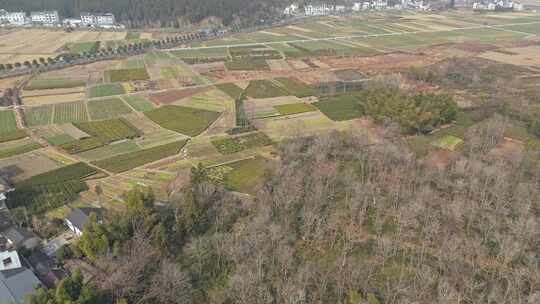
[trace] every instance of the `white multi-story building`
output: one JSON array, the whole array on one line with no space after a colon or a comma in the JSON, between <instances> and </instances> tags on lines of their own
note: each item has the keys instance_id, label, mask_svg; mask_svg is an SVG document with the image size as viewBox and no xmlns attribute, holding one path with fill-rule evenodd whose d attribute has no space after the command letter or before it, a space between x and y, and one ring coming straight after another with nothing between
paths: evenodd
<instances>
[{"instance_id":1,"label":"white multi-story building","mask_svg":"<svg viewBox=\"0 0 540 304\"><path fill-rule=\"evenodd\" d=\"M376 0L371 3L371 7L376 10L382 10L387 9L388 6L388 2L383 0Z\"/></svg>"},{"instance_id":2,"label":"white multi-story building","mask_svg":"<svg viewBox=\"0 0 540 304\"><path fill-rule=\"evenodd\" d=\"M304 7L305 15L308 16L319 16L326 15L330 14L333 10L334 9L330 6L326 4L317 5L313 5L309 4L311 5L307 5Z\"/></svg>"},{"instance_id":3,"label":"white multi-story building","mask_svg":"<svg viewBox=\"0 0 540 304\"><path fill-rule=\"evenodd\" d=\"M110 27L114 26L115 22L115 16L112 14L106 13L108 14L81 13L81 21L82 25L88 26L105 27Z\"/></svg>"},{"instance_id":4,"label":"white multi-story building","mask_svg":"<svg viewBox=\"0 0 540 304\"><path fill-rule=\"evenodd\" d=\"M2 23L6 23L16 25L21 25L26 23L26 13L24 12L8 12L4 10L0 10L0 22Z\"/></svg>"},{"instance_id":5,"label":"white multi-story building","mask_svg":"<svg viewBox=\"0 0 540 304\"><path fill-rule=\"evenodd\" d=\"M59 18L58 11L41 11L39 12L31 12L30 16L33 23L47 24L51 25L53 24L57 24L60 22Z\"/></svg>"}]
</instances>

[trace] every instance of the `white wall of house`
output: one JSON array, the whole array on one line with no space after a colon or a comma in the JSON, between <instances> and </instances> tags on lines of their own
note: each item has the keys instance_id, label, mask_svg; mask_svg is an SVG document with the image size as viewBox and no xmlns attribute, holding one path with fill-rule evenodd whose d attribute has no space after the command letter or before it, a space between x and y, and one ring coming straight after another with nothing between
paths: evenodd
<instances>
[{"instance_id":1,"label":"white wall of house","mask_svg":"<svg viewBox=\"0 0 540 304\"><path fill-rule=\"evenodd\" d=\"M78 229L74 224L73 226L73 223L67 219L65 220L66 224L70 230L74 232L77 236L82 236L82 231Z\"/></svg>"}]
</instances>

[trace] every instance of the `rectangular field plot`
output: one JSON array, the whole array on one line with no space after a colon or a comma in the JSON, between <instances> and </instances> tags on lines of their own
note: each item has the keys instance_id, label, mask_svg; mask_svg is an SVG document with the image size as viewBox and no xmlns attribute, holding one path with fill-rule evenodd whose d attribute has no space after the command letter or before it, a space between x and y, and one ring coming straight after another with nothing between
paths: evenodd
<instances>
[{"instance_id":1,"label":"rectangular field plot","mask_svg":"<svg viewBox=\"0 0 540 304\"><path fill-rule=\"evenodd\" d=\"M179 106L167 105L151 111L145 112L146 116L164 128L183 134L190 136L194 136L198 135L208 128L222 113Z\"/></svg>"},{"instance_id":2,"label":"rectangular field plot","mask_svg":"<svg viewBox=\"0 0 540 304\"><path fill-rule=\"evenodd\" d=\"M260 132L251 134L235 137L216 140L212 140L212 145L222 154L230 154L253 148L260 147L272 144L272 140L265 134Z\"/></svg>"},{"instance_id":3,"label":"rectangular field plot","mask_svg":"<svg viewBox=\"0 0 540 304\"><path fill-rule=\"evenodd\" d=\"M143 68L124 69L116 70L112 70L106 71L106 77L112 82L122 82L134 80L147 80L150 78L146 70L146 68L142 67Z\"/></svg>"},{"instance_id":4,"label":"rectangular field plot","mask_svg":"<svg viewBox=\"0 0 540 304\"><path fill-rule=\"evenodd\" d=\"M245 91L246 95L255 98L270 98L289 95L289 94L282 85L271 80L252 80L248 86Z\"/></svg>"},{"instance_id":5,"label":"rectangular field plot","mask_svg":"<svg viewBox=\"0 0 540 304\"><path fill-rule=\"evenodd\" d=\"M315 106L330 119L336 121L341 121L348 120L361 117L364 113L363 108L360 104L358 98L354 96L344 95L341 96L328 98L322 101L317 102L313 104Z\"/></svg>"},{"instance_id":6,"label":"rectangular field plot","mask_svg":"<svg viewBox=\"0 0 540 304\"><path fill-rule=\"evenodd\" d=\"M357 53L362 53L366 51L358 47L350 47L346 45L335 42L329 41L316 41L310 42L306 42L290 43L290 45L306 52L310 53L314 55L328 55L332 56L337 55L351 55Z\"/></svg>"},{"instance_id":7,"label":"rectangular field plot","mask_svg":"<svg viewBox=\"0 0 540 304\"><path fill-rule=\"evenodd\" d=\"M82 79L78 79L56 78L38 78L31 81L25 88L25 90L40 90L57 89L68 88L83 87L86 85L86 81Z\"/></svg>"},{"instance_id":8,"label":"rectangular field plot","mask_svg":"<svg viewBox=\"0 0 540 304\"><path fill-rule=\"evenodd\" d=\"M119 173L157 161L178 154L187 142L186 140L180 141L164 145L146 149L130 153L116 156L95 162L93 164L108 171L115 173Z\"/></svg>"},{"instance_id":9,"label":"rectangular field plot","mask_svg":"<svg viewBox=\"0 0 540 304\"><path fill-rule=\"evenodd\" d=\"M228 70L266 70L270 69L265 59L257 58L243 58L245 59L240 59L226 62L225 65Z\"/></svg>"},{"instance_id":10,"label":"rectangular field plot","mask_svg":"<svg viewBox=\"0 0 540 304\"><path fill-rule=\"evenodd\" d=\"M127 120L121 119L109 119L111 120L106 120L89 122L85 122L76 124L76 127L80 129L84 132L94 137L99 138L102 142L108 143L124 139L133 138L140 136L141 132L131 125Z\"/></svg>"},{"instance_id":11,"label":"rectangular field plot","mask_svg":"<svg viewBox=\"0 0 540 304\"><path fill-rule=\"evenodd\" d=\"M219 48L218 47L214 48L189 49L171 51L171 54L181 59L190 58L204 59L207 58L228 58L228 53L227 48Z\"/></svg>"},{"instance_id":12,"label":"rectangular field plot","mask_svg":"<svg viewBox=\"0 0 540 304\"><path fill-rule=\"evenodd\" d=\"M121 84L105 84L103 85L99 85L92 87L89 91L89 95L91 98L102 97L125 94L126 92L124 88Z\"/></svg>"},{"instance_id":13,"label":"rectangular field plot","mask_svg":"<svg viewBox=\"0 0 540 304\"><path fill-rule=\"evenodd\" d=\"M94 120L101 120L114 118L119 116L129 114L133 112L121 99L117 98L110 98L112 99L100 100L92 100L88 102L88 106L90 117Z\"/></svg>"},{"instance_id":14,"label":"rectangular field plot","mask_svg":"<svg viewBox=\"0 0 540 304\"><path fill-rule=\"evenodd\" d=\"M53 146L59 146L67 144L72 142L76 140L76 139L67 134L59 134L57 135L52 136L48 137L45 137L46 141L50 143Z\"/></svg>"},{"instance_id":15,"label":"rectangular field plot","mask_svg":"<svg viewBox=\"0 0 540 304\"><path fill-rule=\"evenodd\" d=\"M129 153L141 150L141 148L134 142L129 141L127 142L123 142L105 146L77 154L81 157L93 161L109 158L113 156Z\"/></svg>"},{"instance_id":16,"label":"rectangular field plot","mask_svg":"<svg viewBox=\"0 0 540 304\"><path fill-rule=\"evenodd\" d=\"M13 111L9 110L2 110L4 111L0 111L0 133L8 132L13 131L17 129L17 125L16 121L15 114Z\"/></svg>"},{"instance_id":17,"label":"rectangular field plot","mask_svg":"<svg viewBox=\"0 0 540 304\"><path fill-rule=\"evenodd\" d=\"M318 109L316 108L310 104L304 103L294 103L292 104L277 105L273 107L278 111L280 115L290 115L303 113L315 111Z\"/></svg>"},{"instance_id":18,"label":"rectangular field plot","mask_svg":"<svg viewBox=\"0 0 540 304\"><path fill-rule=\"evenodd\" d=\"M31 127L50 124L52 121L53 108L52 104L47 106L44 106L27 108L24 110L25 118L27 125Z\"/></svg>"},{"instance_id":19,"label":"rectangular field plot","mask_svg":"<svg viewBox=\"0 0 540 304\"><path fill-rule=\"evenodd\" d=\"M58 103L72 102L86 99L86 93L81 92L79 93L75 93L56 95L35 96L31 97L23 97L23 104L26 105L37 106L44 105L48 105Z\"/></svg>"},{"instance_id":20,"label":"rectangular field plot","mask_svg":"<svg viewBox=\"0 0 540 304\"><path fill-rule=\"evenodd\" d=\"M219 84L215 86L235 100L239 98L243 91L244 90L236 85L237 84L231 83L226 83L222 84Z\"/></svg>"},{"instance_id":21,"label":"rectangular field plot","mask_svg":"<svg viewBox=\"0 0 540 304\"><path fill-rule=\"evenodd\" d=\"M314 87L299 81L293 78L277 78L274 80L283 85L286 90L291 94L289 95L295 96L301 98L316 95L316 91L318 91Z\"/></svg>"},{"instance_id":22,"label":"rectangular field plot","mask_svg":"<svg viewBox=\"0 0 540 304\"><path fill-rule=\"evenodd\" d=\"M67 103L59 104L54 105L54 112L53 123L58 124L76 122L83 122L88 120L87 110L85 102L75 102L71 103Z\"/></svg>"},{"instance_id":23,"label":"rectangular field plot","mask_svg":"<svg viewBox=\"0 0 540 304\"><path fill-rule=\"evenodd\" d=\"M0 169L2 172L11 182L16 183L42 173L59 168L59 163L37 152L30 152L32 153L23 154L0 160Z\"/></svg>"},{"instance_id":24,"label":"rectangular field plot","mask_svg":"<svg viewBox=\"0 0 540 304\"><path fill-rule=\"evenodd\" d=\"M141 96L135 95L131 96L126 96L122 97L132 108L139 112L143 112L153 110L155 107L152 102Z\"/></svg>"}]
</instances>

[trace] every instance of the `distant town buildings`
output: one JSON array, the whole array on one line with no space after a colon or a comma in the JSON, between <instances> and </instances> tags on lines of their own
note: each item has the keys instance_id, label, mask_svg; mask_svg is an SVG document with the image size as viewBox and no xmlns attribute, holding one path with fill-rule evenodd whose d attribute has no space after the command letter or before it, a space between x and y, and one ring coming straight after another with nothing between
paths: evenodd
<instances>
[{"instance_id":1,"label":"distant town buildings","mask_svg":"<svg viewBox=\"0 0 540 304\"><path fill-rule=\"evenodd\" d=\"M24 25L26 21L26 13L22 12L9 12L2 9L1 11L0 9L0 23L3 24Z\"/></svg>"},{"instance_id":2,"label":"distant town buildings","mask_svg":"<svg viewBox=\"0 0 540 304\"><path fill-rule=\"evenodd\" d=\"M83 27L102 28L111 29L124 28L124 26L116 23L115 16L109 13L81 13L80 19L74 18L68 18L62 19L58 12L59 11L40 11L30 12L29 18L25 12L9 12L0 8L0 26L22 26L29 27L34 26Z\"/></svg>"},{"instance_id":3,"label":"distant town buildings","mask_svg":"<svg viewBox=\"0 0 540 304\"><path fill-rule=\"evenodd\" d=\"M310 3L302 6L297 3L291 4L284 9L283 14L289 16L319 16L341 14L347 12L356 12L391 9L402 10L428 11L432 9L431 5L425 0L402 0L396 4L389 4L388 0L365 0L367 1L354 2L352 6L334 5L322 2ZM476 3L471 7L475 10L509 10L520 11L525 10L524 5L510 0L482 0Z\"/></svg>"},{"instance_id":4,"label":"distant town buildings","mask_svg":"<svg viewBox=\"0 0 540 304\"><path fill-rule=\"evenodd\" d=\"M115 16L112 14L103 14L85 13L81 13L81 24L84 26L105 27L113 27L115 24Z\"/></svg>"},{"instance_id":5,"label":"distant town buildings","mask_svg":"<svg viewBox=\"0 0 540 304\"><path fill-rule=\"evenodd\" d=\"M33 23L35 23L45 25L56 25L60 23L60 20L59 15L57 11L41 11L37 12L31 12L30 16L32 24Z\"/></svg>"},{"instance_id":6,"label":"distant town buildings","mask_svg":"<svg viewBox=\"0 0 540 304\"><path fill-rule=\"evenodd\" d=\"M482 10L489 11L522 11L525 9L523 4L511 1L505 0L501 0L499 1L482 1L473 3L473 9L479 11L484 11Z\"/></svg>"}]
</instances>

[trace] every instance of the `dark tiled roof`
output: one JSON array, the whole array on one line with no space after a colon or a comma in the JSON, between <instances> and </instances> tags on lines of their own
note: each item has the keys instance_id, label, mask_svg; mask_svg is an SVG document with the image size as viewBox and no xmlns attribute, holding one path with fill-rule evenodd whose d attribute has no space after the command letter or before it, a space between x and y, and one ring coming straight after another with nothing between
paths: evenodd
<instances>
[{"instance_id":1,"label":"dark tiled roof","mask_svg":"<svg viewBox=\"0 0 540 304\"><path fill-rule=\"evenodd\" d=\"M91 213L95 213L98 217L99 218L101 214L101 209L95 208L74 208L67 217L67 221L68 219L75 227L81 231L82 231L84 226L88 221L89 217Z\"/></svg>"},{"instance_id":2,"label":"dark tiled roof","mask_svg":"<svg viewBox=\"0 0 540 304\"><path fill-rule=\"evenodd\" d=\"M35 293L35 287L42 284L41 283L31 270L24 268L17 268L19 269L8 270L0 272L0 303L5 303L22 304L27 303L26 300L27 296Z\"/></svg>"}]
</instances>

